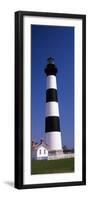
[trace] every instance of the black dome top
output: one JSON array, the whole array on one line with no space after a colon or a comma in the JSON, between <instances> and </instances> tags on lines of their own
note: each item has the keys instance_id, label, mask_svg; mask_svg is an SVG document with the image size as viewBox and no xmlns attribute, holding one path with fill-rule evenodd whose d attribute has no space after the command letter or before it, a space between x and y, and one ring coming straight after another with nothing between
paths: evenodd
<instances>
[{"instance_id":1,"label":"black dome top","mask_svg":"<svg viewBox=\"0 0 88 200\"><path fill-rule=\"evenodd\" d=\"M50 64L54 64L55 63L54 58L50 57L47 59L49 65Z\"/></svg>"}]
</instances>

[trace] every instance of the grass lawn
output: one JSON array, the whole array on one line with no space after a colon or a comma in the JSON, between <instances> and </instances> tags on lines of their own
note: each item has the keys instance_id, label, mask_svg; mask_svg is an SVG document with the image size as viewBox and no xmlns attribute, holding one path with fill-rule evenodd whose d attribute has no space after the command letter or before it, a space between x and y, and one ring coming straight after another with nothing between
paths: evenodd
<instances>
[{"instance_id":1,"label":"grass lawn","mask_svg":"<svg viewBox=\"0 0 88 200\"><path fill-rule=\"evenodd\" d=\"M64 173L73 172L74 170L74 158L68 158L68 159L52 160L32 160L31 173L34 174L41 174L56 173Z\"/></svg>"}]
</instances>

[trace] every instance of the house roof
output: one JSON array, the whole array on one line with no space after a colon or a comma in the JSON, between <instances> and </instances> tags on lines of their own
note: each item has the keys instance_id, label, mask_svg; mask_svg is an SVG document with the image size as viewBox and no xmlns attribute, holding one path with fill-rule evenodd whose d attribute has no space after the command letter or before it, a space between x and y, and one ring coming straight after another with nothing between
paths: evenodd
<instances>
[{"instance_id":1,"label":"house roof","mask_svg":"<svg viewBox=\"0 0 88 200\"><path fill-rule=\"evenodd\" d=\"M44 143L39 143L41 144L38 144L32 147L32 150L36 150L42 146L46 148L48 151L48 145Z\"/></svg>"}]
</instances>

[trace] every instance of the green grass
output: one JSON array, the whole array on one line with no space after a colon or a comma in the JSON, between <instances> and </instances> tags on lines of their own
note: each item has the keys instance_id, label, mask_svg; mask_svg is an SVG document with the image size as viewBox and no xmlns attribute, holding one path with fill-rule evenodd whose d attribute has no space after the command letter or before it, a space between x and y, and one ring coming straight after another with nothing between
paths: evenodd
<instances>
[{"instance_id":1,"label":"green grass","mask_svg":"<svg viewBox=\"0 0 88 200\"><path fill-rule=\"evenodd\" d=\"M68 159L52 160L32 160L31 173L34 174L41 174L56 173L64 173L73 172L74 170L74 158L68 158Z\"/></svg>"}]
</instances>

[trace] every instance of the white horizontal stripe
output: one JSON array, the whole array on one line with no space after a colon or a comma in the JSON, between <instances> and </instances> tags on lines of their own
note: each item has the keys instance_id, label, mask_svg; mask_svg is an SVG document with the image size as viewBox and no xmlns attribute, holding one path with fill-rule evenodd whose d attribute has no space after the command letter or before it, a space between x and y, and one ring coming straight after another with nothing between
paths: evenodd
<instances>
[{"instance_id":1,"label":"white horizontal stripe","mask_svg":"<svg viewBox=\"0 0 88 200\"><path fill-rule=\"evenodd\" d=\"M59 112L58 103L56 102L51 101L53 102L47 102L46 105L46 116L59 116Z\"/></svg>"},{"instance_id":2,"label":"white horizontal stripe","mask_svg":"<svg viewBox=\"0 0 88 200\"><path fill-rule=\"evenodd\" d=\"M47 75L47 80L46 89L52 88L57 89L56 76L54 75L49 75L48 77Z\"/></svg>"},{"instance_id":3,"label":"white horizontal stripe","mask_svg":"<svg viewBox=\"0 0 88 200\"><path fill-rule=\"evenodd\" d=\"M62 150L62 145L61 136L61 132L47 132L46 135L46 142L48 145L50 150Z\"/></svg>"}]
</instances>

